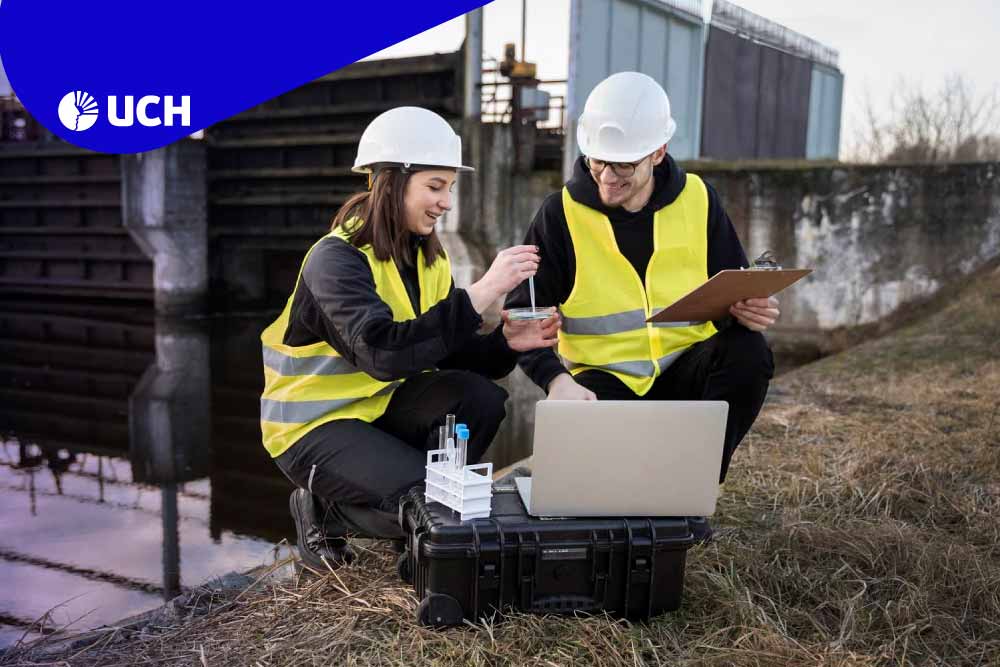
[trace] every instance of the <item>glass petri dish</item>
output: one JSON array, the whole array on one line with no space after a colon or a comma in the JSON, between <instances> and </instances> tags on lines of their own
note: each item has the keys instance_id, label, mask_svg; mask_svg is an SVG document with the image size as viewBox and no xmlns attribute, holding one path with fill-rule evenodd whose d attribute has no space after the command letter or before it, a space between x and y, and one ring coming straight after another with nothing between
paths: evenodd
<instances>
[{"instance_id":1,"label":"glass petri dish","mask_svg":"<svg viewBox=\"0 0 1000 667\"><path fill-rule=\"evenodd\" d=\"M517 308L508 310L508 316L511 321L528 320L543 320L551 317L553 313L545 309L539 308L533 309L529 307L525 308Z\"/></svg>"}]
</instances>

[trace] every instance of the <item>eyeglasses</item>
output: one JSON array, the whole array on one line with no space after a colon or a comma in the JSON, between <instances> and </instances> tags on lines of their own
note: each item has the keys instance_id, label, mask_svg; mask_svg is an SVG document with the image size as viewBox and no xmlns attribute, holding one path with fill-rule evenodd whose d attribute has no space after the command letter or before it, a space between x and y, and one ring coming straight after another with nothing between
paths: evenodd
<instances>
[{"instance_id":1,"label":"eyeglasses","mask_svg":"<svg viewBox=\"0 0 1000 667\"><path fill-rule=\"evenodd\" d=\"M634 162L608 162L584 156L584 162L588 168L595 177L600 176L606 167L610 166L614 174L621 178L626 178L633 175L638 165L642 163L646 158L645 157L638 161Z\"/></svg>"}]
</instances>

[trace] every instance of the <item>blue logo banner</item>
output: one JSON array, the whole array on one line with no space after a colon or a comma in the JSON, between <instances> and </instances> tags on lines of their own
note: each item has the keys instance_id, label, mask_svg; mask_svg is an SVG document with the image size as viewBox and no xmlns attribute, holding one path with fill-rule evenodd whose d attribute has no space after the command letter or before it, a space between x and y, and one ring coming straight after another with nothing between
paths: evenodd
<instances>
[{"instance_id":1,"label":"blue logo banner","mask_svg":"<svg viewBox=\"0 0 1000 667\"><path fill-rule=\"evenodd\" d=\"M485 4L489 0L382 0L367 2L215 2L180 0L160 4L120 0L66 3L37 0L0 0L0 58L13 90L30 114L49 130L76 146L107 153L133 153L161 147Z\"/></svg>"}]
</instances>

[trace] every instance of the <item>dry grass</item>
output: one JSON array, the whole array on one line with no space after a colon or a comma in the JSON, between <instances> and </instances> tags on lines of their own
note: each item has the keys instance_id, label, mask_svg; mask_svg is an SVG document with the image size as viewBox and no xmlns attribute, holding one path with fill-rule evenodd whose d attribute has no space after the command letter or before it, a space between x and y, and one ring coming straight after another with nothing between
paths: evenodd
<instances>
[{"instance_id":1,"label":"dry grass","mask_svg":"<svg viewBox=\"0 0 1000 667\"><path fill-rule=\"evenodd\" d=\"M690 551L683 609L643 625L603 619L518 616L442 632L420 628L412 619L417 600L394 576L393 555L381 549L365 552L358 567L319 579L310 577L242 595L189 622L140 634L119 633L63 659L74 665L176 664L307 665L829 665L1000 665L1000 272L995 272L942 311L892 335L782 376L736 462L715 522L722 529L716 543ZM0 660L2 664L60 663L51 656L23 652Z\"/></svg>"}]
</instances>

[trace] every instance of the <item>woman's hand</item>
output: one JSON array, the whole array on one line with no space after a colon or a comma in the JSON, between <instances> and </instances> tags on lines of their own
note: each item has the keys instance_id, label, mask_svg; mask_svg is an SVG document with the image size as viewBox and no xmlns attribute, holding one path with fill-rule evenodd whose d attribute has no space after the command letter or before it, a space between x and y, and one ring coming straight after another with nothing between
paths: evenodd
<instances>
[{"instance_id":1,"label":"woman's hand","mask_svg":"<svg viewBox=\"0 0 1000 667\"><path fill-rule=\"evenodd\" d=\"M489 269L483 277L466 290L476 311L481 314L495 301L528 278L535 275L539 262L538 247L530 244L508 248L499 252Z\"/></svg>"},{"instance_id":2,"label":"woman's hand","mask_svg":"<svg viewBox=\"0 0 1000 667\"><path fill-rule=\"evenodd\" d=\"M763 332L774 323L780 314L777 298L753 298L735 303L730 308L730 314L745 327L754 331Z\"/></svg>"},{"instance_id":3,"label":"woman's hand","mask_svg":"<svg viewBox=\"0 0 1000 667\"><path fill-rule=\"evenodd\" d=\"M561 317L555 308L550 308L551 316L543 320L510 320L508 311L502 311L501 315L503 322L503 334L510 348L518 352L523 352L535 349L555 347L558 343L558 332L561 327Z\"/></svg>"}]
</instances>

